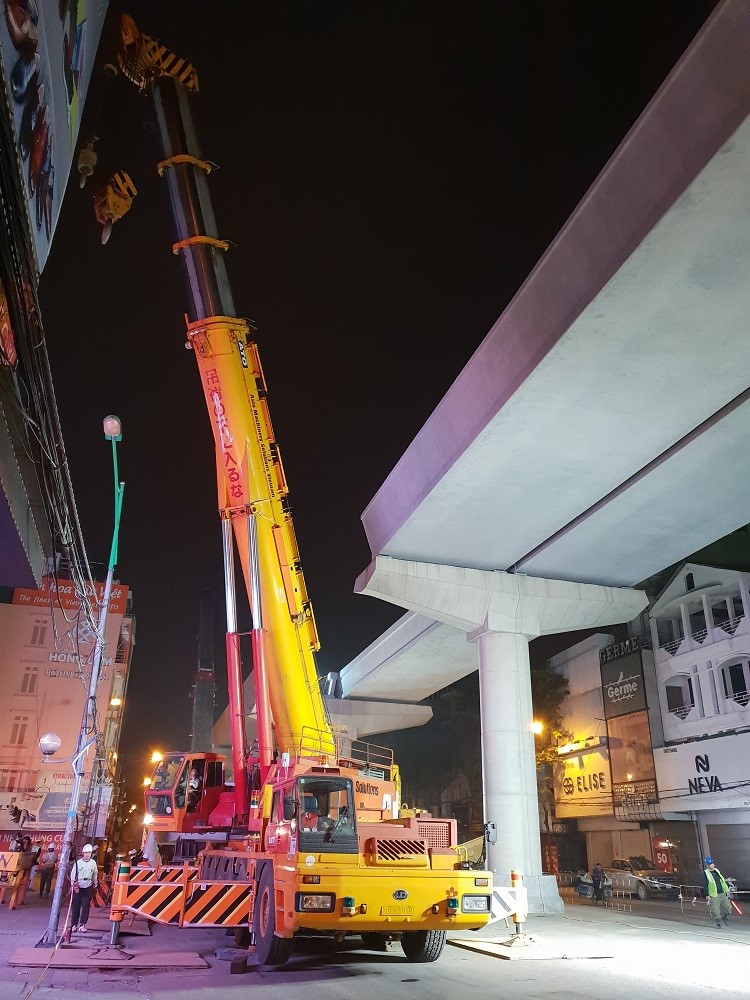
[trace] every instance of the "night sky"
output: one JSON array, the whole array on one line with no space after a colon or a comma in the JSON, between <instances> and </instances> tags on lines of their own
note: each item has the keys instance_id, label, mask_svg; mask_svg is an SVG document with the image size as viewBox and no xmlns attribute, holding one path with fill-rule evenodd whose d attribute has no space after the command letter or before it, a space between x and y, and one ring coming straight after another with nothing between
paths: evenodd
<instances>
[{"instance_id":1,"label":"night sky","mask_svg":"<svg viewBox=\"0 0 750 1000\"><path fill-rule=\"evenodd\" d=\"M495 2L270 0L258 3L144 0L124 5L141 29L195 63L201 88L191 103L204 157L221 165L209 178L220 235L235 244L226 259L238 313L255 320L276 437L281 446L305 577L322 639L319 672L340 669L404 613L401 609L353 593L354 580L370 560L360 514L715 6L710 0L675 0L659 4L593 0ZM117 576L133 589L137 629L123 748L130 757L187 744L201 592L214 591L219 710L226 704L223 650L223 584L213 445L193 354L183 349L185 301L178 260L172 254L168 199L154 168L158 155L149 104L136 98L104 105L104 87L94 84L80 136L98 133L100 160L129 172L140 192L132 210L102 248L88 190L72 175L52 251L41 281L42 308L62 424L89 557L103 579L112 533L111 453L100 428L103 416L113 411L124 421L119 470L126 484ZM536 642L531 659L552 652Z\"/></svg>"}]
</instances>

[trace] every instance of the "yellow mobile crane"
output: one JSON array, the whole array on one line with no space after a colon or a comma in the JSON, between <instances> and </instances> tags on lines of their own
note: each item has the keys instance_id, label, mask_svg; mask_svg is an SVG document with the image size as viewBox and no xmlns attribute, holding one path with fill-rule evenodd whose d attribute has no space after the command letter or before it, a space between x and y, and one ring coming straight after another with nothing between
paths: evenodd
<instances>
[{"instance_id":1,"label":"yellow mobile crane","mask_svg":"<svg viewBox=\"0 0 750 1000\"><path fill-rule=\"evenodd\" d=\"M119 866L113 890L113 942L124 914L134 911L158 922L233 927L238 941L253 942L259 962L279 966L288 960L297 931L361 935L366 946L375 947L386 936L399 938L408 960L431 963L442 953L448 929L478 929L490 920L491 873L476 871L459 853L455 820L400 815L398 770L390 753L334 735L320 690L313 654L320 646L301 568L287 498L287 486L269 415L265 382L248 321L236 317L224 260L228 244L218 238L208 191L210 164L200 156L189 107L190 94L199 88L194 67L139 31L131 18L123 16L119 72L153 99L164 154L157 170L167 181L176 236L173 250L181 259L189 300L187 336L198 366L214 437L224 553L228 670L234 785L224 789L219 755L168 755L147 794L155 830L212 830L223 838L208 840L195 858L154 868ZM253 671L258 727L257 748L246 748L242 680L236 615L233 536L252 612ZM203 769L202 788L190 789L192 771L202 761ZM193 790L193 819L187 803Z\"/></svg>"}]
</instances>

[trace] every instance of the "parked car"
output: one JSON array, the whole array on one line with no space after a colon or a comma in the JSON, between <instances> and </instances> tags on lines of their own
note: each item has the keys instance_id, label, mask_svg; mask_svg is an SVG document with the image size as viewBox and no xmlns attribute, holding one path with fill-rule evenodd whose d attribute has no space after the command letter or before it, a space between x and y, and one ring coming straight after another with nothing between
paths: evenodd
<instances>
[{"instance_id":1,"label":"parked car","mask_svg":"<svg viewBox=\"0 0 750 1000\"><path fill-rule=\"evenodd\" d=\"M621 891L636 895L642 900L655 897L677 899L679 892L679 884L675 875L656 868L652 861L642 856L632 856L628 858L615 858L606 870L612 881L612 887L615 892Z\"/></svg>"}]
</instances>

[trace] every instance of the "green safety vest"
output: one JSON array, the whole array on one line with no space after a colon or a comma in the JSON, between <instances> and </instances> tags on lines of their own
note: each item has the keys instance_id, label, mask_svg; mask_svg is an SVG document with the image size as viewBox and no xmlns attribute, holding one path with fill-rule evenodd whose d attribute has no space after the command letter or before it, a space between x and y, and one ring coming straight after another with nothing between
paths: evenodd
<instances>
[{"instance_id":1,"label":"green safety vest","mask_svg":"<svg viewBox=\"0 0 750 1000\"><path fill-rule=\"evenodd\" d=\"M722 892L728 894L729 890L728 885L720 871L715 866L712 873L712 869L705 869L707 884L707 889L709 897L718 896L718 890L714 876L714 872L718 874L722 887Z\"/></svg>"}]
</instances>

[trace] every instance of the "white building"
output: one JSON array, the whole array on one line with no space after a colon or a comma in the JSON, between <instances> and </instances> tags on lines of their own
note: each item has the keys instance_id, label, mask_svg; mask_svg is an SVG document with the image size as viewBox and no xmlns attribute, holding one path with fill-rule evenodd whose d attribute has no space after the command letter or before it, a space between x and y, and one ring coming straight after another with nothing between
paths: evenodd
<instances>
[{"instance_id":1,"label":"white building","mask_svg":"<svg viewBox=\"0 0 750 1000\"><path fill-rule=\"evenodd\" d=\"M565 837L585 839L587 864L635 854L664 860L664 850L679 870L683 881L693 885L700 877L704 855L713 855L724 873L737 877L741 887L750 887L750 574L687 562L680 567L643 617L629 624L629 639L598 633L551 659L551 666L568 679L570 693L562 706L563 726L571 735L559 749L555 768L555 818Z\"/></svg>"},{"instance_id":2,"label":"white building","mask_svg":"<svg viewBox=\"0 0 750 1000\"><path fill-rule=\"evenodd\" d=\"M680 568L649 611L656 678L666 745L654 751L659 797L663 807L689 813L696 820L702 853L713 855L724 873L735 875L744 887L750 886L750 602L750 574L686 562Z\"/></svg>"}]
</instances>

